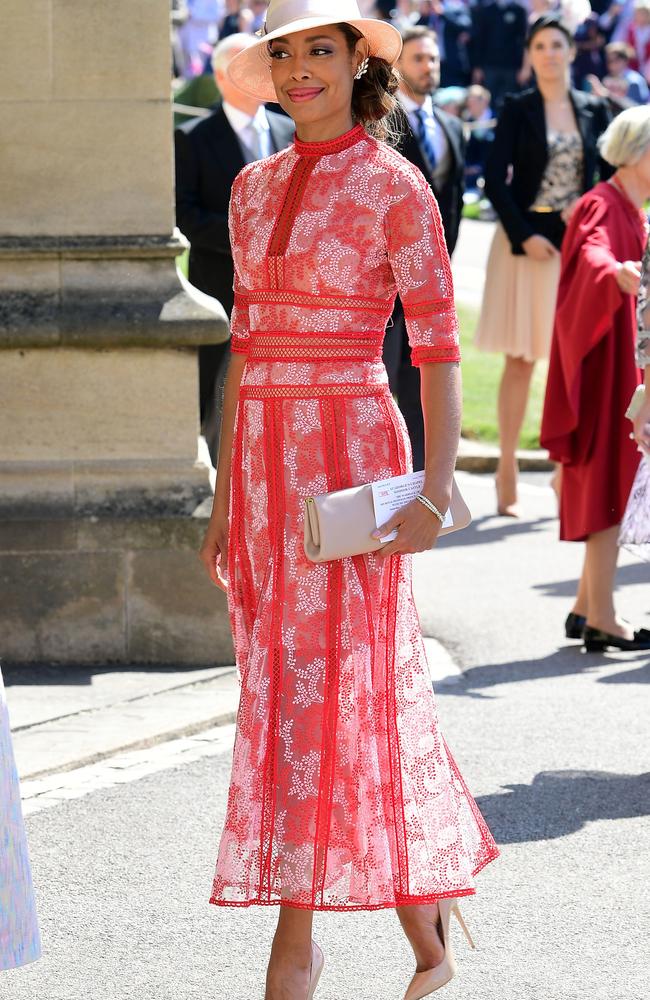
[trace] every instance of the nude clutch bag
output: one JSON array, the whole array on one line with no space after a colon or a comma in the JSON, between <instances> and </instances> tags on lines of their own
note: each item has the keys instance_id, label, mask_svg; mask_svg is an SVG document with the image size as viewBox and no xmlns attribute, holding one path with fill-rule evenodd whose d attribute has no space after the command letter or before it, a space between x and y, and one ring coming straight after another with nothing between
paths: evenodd
<instances>
[{"instance_id":1,"label":"nude clutch bag","mask_svg":"<svg viewBox=\"0 0 650 1000\"><path fill-rule=\"evenodd\" d=\"M317 563L354 556L378 550L384 543L371 536L376 527L372 488L371 483L353 487L305 499L304 542L305 554L310 561ZM449 510L454 524L440 529L439 536L467 527L471 522L471 515L454 478Z\"/></svg>"}]
</instances>

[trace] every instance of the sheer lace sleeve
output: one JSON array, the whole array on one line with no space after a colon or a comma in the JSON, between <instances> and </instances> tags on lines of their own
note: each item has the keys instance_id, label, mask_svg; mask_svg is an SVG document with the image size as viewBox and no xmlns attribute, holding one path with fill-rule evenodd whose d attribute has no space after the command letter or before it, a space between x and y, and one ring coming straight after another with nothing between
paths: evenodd
<instances>
[{"instance_id":1,"label":"sheer lace sleeve","mask_svg":"<svg viewBox=\"0 0 650 1000\"><path fill-rule=\"evenodd\" d=\"M428 184L415 170L397 171L393 179L391 203L385 221L388 255L398 291L403 304L413 363L416 367L425 362L454 362L460 360L458 325L453 298L453 287L449 257L445 243L439 209Z\"/></svg>"},{"instance_id":2,"label":"sheer lace sleeve","mask_svg":"<svg viewBox=\"0 0 650 1000\"><path fill-rule=\"evenodd\" d=\"M650 366L650 239L645 252L642 267L639 293L637 304L637 323L638 329L637 352L637 361L640 367Z\"/></svg>"},{"instance_id":3,"label":"sheer lace sleeve","mask_svg":"<svg viewBox=\"0 0 650 1000\"><path fill-rule=\"evenodd\" d=\"M245 287L242 282L239 263L242 250L241 243L239 221L239 200L242 196L239 176L233 184L229 208L229 228L235 275L234 282L234 305L230 320L231 342L231 349L233 353L247 354L250 335L250 330L248 304Z\"/></svg>"}]
</instances>

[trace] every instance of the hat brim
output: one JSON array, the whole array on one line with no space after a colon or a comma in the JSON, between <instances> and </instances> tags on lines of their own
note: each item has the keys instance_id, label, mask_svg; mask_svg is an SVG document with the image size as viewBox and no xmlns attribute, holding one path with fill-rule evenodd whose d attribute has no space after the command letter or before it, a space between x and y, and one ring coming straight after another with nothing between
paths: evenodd
<instances>
[{"instance_id":1,"label":"hat brim","mask_svg":"<svg viewBox=\"0 0 650 1000\"><path fill-rule=\"evenodd\" d=\"M273 39L312 28L333 25L332 20L324 17L300 19L266 34L236 55L227 67L227 73L232 82L243 92L264 102L277 101L276 92L271 79L270 64L267 47ZM392 66L398 60L402 47L402 39L398 30L389 23L367 18L343 21L354 27L368 40L370 55L384 60Z\"/></svg>"}]
</instances>

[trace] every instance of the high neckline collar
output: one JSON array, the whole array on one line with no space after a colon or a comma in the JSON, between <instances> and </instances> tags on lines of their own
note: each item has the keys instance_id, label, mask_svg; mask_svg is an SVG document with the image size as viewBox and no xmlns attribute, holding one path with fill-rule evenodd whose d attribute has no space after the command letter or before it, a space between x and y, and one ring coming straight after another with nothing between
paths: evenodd
<instances>
[{"instance_id":1,"label":"high neckline collar","mask_svg":"<svg viewBox=\"0 0 650 1000\"><path fill-rule=\"evenodd\" d=\"M324 156L339 153L350 148L368 136L363 126L359 124L342 135L330 140L311 142L305 142L294 136L294 147L297 154L304 156Z\"/></svg>"}]
</instances>

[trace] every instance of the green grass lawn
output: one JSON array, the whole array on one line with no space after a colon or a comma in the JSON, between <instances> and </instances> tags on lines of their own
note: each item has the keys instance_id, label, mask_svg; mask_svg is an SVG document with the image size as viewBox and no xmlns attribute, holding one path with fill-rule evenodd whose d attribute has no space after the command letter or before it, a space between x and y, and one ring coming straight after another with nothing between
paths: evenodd
<instances>
[{"instance_id":1,"label":"green grass lawn","mask_svg":"<svg viewBox=\"0 0 650 1000\"><path fill-rule=\"evenodd\" d=\"M498 387L503 366L503 355L479 352L472 343L474 333L478 318L478 309L468 306L458 305L461 334L463 389L464 398L462 432L465 437L495 443L498 439L496 407ZM547 363L538 363L535 370L528 409L521 437L520 448L539 448L539 433L544 396Z\"/></svg>"}]
</instances>

